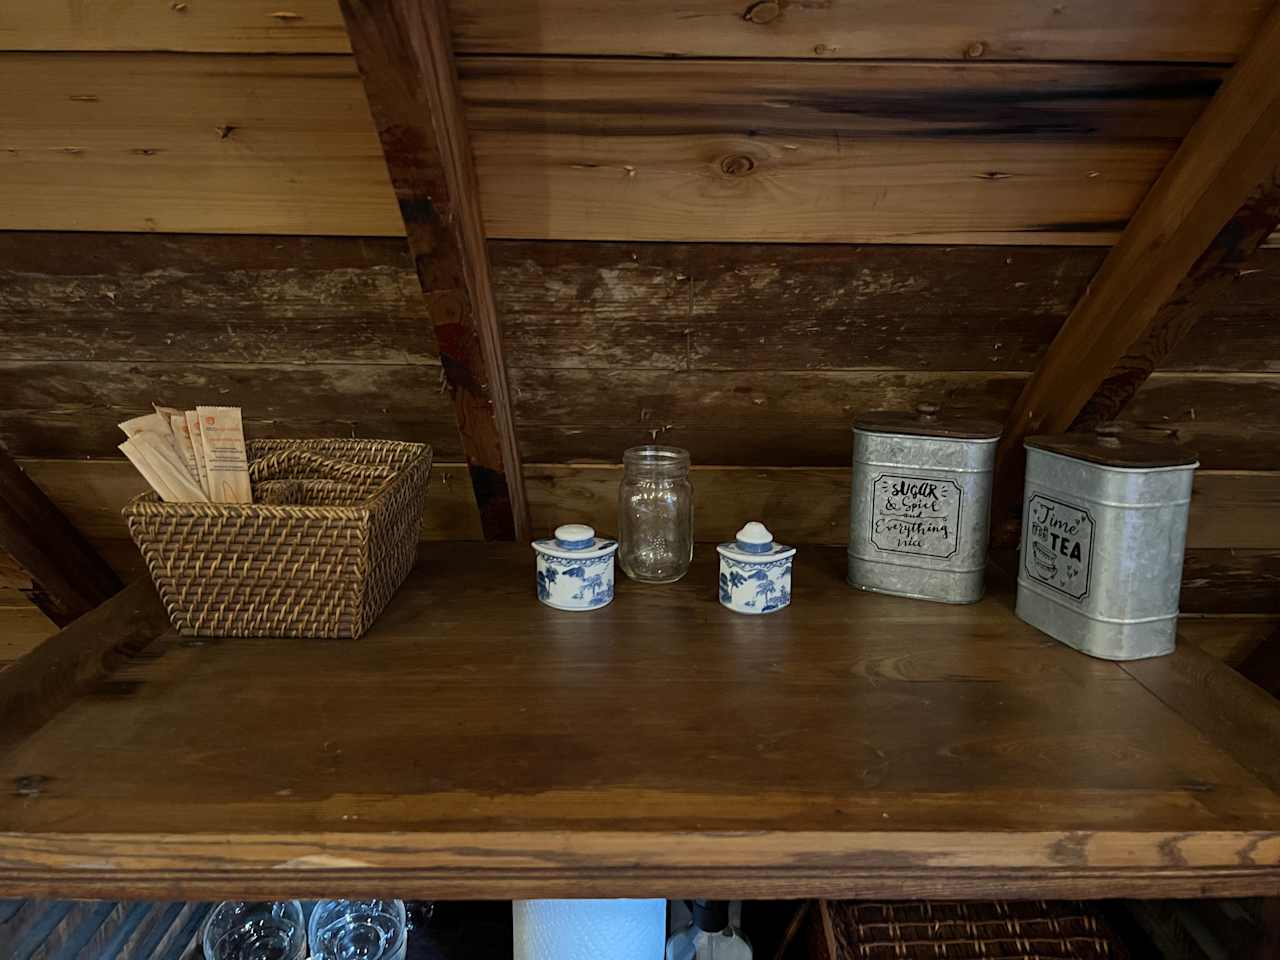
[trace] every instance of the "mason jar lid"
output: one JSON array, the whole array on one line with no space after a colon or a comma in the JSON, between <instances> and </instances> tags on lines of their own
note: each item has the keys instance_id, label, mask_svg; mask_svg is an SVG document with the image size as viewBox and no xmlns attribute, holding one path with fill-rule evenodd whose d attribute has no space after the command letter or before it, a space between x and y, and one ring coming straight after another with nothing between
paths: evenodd
<instances>
[{"instance_id":1,"label":"mason jar lid","mask_svg":"<svg viewBox=\"0 0 1280 960\"><path fill-rule=\"evenodd\" d=\"M1032 436L1025 440L1025 446L1109 467L1124 469L1148 469L1197 466L1197 455L1173 443L1136 439L1125 435L1125 428L1121 423L1110 422L1098 425L1093 432L1086 432Z\"/></svg>"},{"instance_id":2,"label":"mason jar lid","mask_svg":"<svg viewBox=\"0 0 1280 960\"><path fill-rule=\"evenodd\" d=\"M925 401L918 404L914 412L889 410L872 411L859 415L855 420L852 429L865 432L964 440L993 441L998 439L1002 431L1002 424L990 419L954 417L943 414L940 404Z\"/></svg>"},{"instance_id":3,"label":"mason jar lid","mask_svg":"<svg viewBox=\"0 0 1280 960\"><path fill-rule=\"evenodd\" d=\"M532 545L535 551L550 556L568 559L587 559L604 555L618 548L617 540L597 537L594 529L586 524L566 524L556 528L554 537L533 541Z\"/></svg>"}]
</instances>

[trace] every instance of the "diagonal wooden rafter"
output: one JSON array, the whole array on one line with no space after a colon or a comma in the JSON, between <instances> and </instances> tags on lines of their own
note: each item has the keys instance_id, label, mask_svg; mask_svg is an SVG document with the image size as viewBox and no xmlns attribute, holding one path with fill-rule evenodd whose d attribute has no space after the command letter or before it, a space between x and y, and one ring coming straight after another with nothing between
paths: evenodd
<instances>
[{"instance_id":1,"label":"diagonal wooden rafter","mask_svg":"<svg viewBox=\"0 0 1280 960\"><path fill-rule=\"evenodd\" d=\"M992 522L993 537L997 542L1014 541L1024 466L1022 442L1029 435L1067 430L1104 385L1111 382L1089 416L1111 415L1146 377L1133 372L1153 368L1215 290L1266 236L1267 211L1274 211L1280 190L1280 37L1280 6L1276 7L1260 29L1246 54L1236 65L1137 210L1126 229L1049 348L1009 415L997 454Z\"/></svg>"},{"instance_id":2,"label":"diagonal wooden rafter","mask_svg":"<svg viewBox=\"0 0 1280 960\"><path fill-rule=\"evenodd\" d=\"M56 624L64 626L113 596L123 586L115 574L70 522L4 450L0 448L0 550L7 552L30 579L31 586L27 593L35 604Z\"/></svg>"},{"instance_id":3,"label":"diagonal wooden rafter","mask_svg":"<svg viewBox=\"0 0 1280 960\"><path fill-rule=\"evenodd\" d=\"M473 158L458 91L445 0L342 0L341 5L432 321L486 539L528 539L529 520L513 420Z\"/></svg>"}]
</instances>

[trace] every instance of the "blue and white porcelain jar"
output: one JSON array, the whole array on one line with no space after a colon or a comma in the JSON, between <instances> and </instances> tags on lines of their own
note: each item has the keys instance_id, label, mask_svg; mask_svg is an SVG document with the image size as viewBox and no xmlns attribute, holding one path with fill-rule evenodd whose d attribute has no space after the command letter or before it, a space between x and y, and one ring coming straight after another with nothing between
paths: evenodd
<instances>
[{"instance_id":1,"label":"blue and white porcelain jar","mask_svg":"<svg viewBox=\"0 0 1280 960\"><path fill-rule=\"evenodd\" d=\"M775 543L769 530L762 523L751 521L737 532L735 541L718 545L717 550L720 556L719 597L721 604L733 611L746 614L762 614L780 610L791 602L792 566L796 548Z\"/></svg>"},{"instance_id":2,"label":"blue and white porcelain jar","mask_svg":"<svg viewBox=\"0 0 1280 960\"><path fill-rule=\"evenodd\" d=\"M532 545L536 554L538 600L549 606L560 610L581 611L596 609L609 603L614 598L614 556L619 545L616 540L596 537L593 527L579 524L571 524L557 527L554 538L534 541Z\"/></svg>"}]
</instances>

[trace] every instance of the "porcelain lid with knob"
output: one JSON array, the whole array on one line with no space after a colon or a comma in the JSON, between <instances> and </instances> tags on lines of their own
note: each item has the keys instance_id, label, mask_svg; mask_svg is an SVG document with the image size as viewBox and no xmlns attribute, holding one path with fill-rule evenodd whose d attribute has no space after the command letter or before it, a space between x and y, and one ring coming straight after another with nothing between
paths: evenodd
<instances>
[{"instance_id":1,"label":"porcelain lid with knob","mask_svg":"<svg viewBox=\"0 0 1280 960\"><path fill-rule=\"evenodd\" d=\"M532 545L536 551L547 555L569 559L587 559L605 555L618 549L618 542L613 539L597 537L596 532L591 526L583 524L565 524L556 528L553 537L533 541Z\"/></svg>"},{"instance_id":2,"label":"porcelain lid with knob","mask_svg":"<svg viewBox=\"0 0 1280 960\"><path fill-rule=\"evenodd\" d=\"M722 555L743 562L755 562L778 559L796 554L796 548L776 543L772 534L764 524L756 521L746 523L736 534L734 541L718 544L717 551Z\"/></svg>"}]
</instances>

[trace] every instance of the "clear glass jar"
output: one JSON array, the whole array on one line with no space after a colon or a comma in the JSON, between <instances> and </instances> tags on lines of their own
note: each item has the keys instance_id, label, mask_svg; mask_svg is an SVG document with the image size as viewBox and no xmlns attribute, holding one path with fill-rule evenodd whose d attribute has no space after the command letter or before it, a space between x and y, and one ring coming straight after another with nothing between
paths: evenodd
<instances>
[{"instance_id":1,"label":"clear glass jar","mask_svg":"<svg viewBox=\"0 0 1280 960\"><path fill-rule=\"evenodd\" d=\"M693 492L689 477L690 457L686 450L668 446L649 445L628 449L624 454L624 475L619 491L619 562L624 572L633 580L651 583L669 583L680 579L688 572L693 552Z\"/></svg>"}]
</instances>

